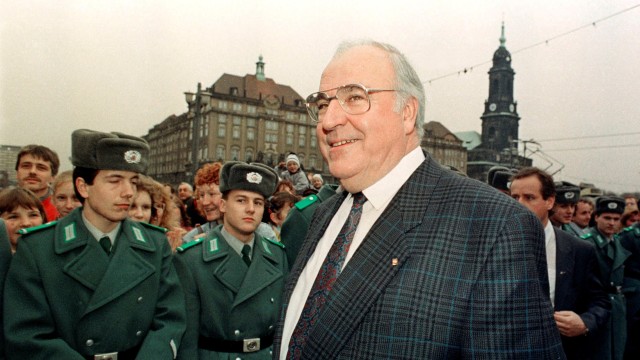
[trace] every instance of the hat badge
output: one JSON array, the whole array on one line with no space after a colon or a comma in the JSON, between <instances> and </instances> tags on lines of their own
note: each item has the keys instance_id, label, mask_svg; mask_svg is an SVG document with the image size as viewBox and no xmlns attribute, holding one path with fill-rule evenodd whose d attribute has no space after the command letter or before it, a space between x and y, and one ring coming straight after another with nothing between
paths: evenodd
<instances>
[{"instance_id":1,"label":"hat badge","mask_svg":"<svg viewBox=\"0 0 640 360\"><path fill-rule=\"evenodd\" d=\"M575 193L571 192L567 192L566 194L565 192L565 198L568 199L573 199L575 197Z\"/></svg>"},{"instance_id":2,"label":"hat badge","mask_svg":"<svg viewBox=\"0 0 640 360\"><path fill-rule=\"evenodd\" d=\"M609 209L615 209L617 208L617 204L615 202L611 202L607 205Z\"/></svg>"},{"instance_id":3,"label":"hat badge","mask_svg":"<svg viewBox=\"0 0 640 360\"><path fill-rule=\"evenodd\" d=\"M251 173L247 173L246 179L249 183L260 184L262 180L262 176L256 172L249 172Z\"/></svg>"},{"instance_id":4,"label":"hat badge","mask_svg":"<svg viewBox=\"0 0 640 360\"><path fill-rule=\"evenodd\" d=\"M135 150L129 150L124 153L124 160L128 163L136 163L134 164L140 163L142 157L140 152Z\"/></svg>"}]
</instances>

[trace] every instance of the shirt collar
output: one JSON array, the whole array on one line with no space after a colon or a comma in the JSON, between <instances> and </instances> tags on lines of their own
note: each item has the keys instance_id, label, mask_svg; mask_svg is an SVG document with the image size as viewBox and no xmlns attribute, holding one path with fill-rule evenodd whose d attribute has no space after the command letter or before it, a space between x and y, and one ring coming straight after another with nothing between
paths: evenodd
<instances>
[{"instance_id":1,"label":"shirt collar","mask_svg":"<svg viewBox=\"0 0 640 360\"><path fill-rule=\"evenodd\" d=\"M87 229L94 237L97 240L101 239L105 235L109 237L113 244L121 227L122 222L119 222L115 228L111 231L105 234L91 223L85 216L81 211L83 221Z\"/></svg>"},{"instance_id":2,"label":"shirt collar","mask_svg":"<svg viewBox=\"0 0 640 360\"><path fill-rule=\"evenodd\" d=\"M363 191L367 199L376 210L385 204L391 199L426 158L420 146L418 146L403 157L395 167L381 179Z\"/></svg>"}]
</instances>

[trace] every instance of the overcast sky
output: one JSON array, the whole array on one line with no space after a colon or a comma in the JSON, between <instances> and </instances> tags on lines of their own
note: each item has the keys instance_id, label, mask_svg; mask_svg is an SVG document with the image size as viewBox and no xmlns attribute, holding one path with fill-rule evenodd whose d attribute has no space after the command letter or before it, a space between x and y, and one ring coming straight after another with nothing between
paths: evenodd
<instances>
[{"instance_id":1,"label":"overcast sky","mask_svg":"<svg viewBox=\"0 0 640 360\"><path fill-rule=\"evenodd\" d=\"M124 132L140 136L171 115L185 112L184 91L195 91L198 81L208 87L224 73L242 76L254 73L259 54L264 56L266 76L291 87L304 97L317 89L320 74L341 40L368 38L391 43L406 54L426 84L426 121L438 121L454 132L480 130L484 101L488 95L488 73L492 55L499 45L501 20L505 20L507 48L512 54L512 65L516 73L514 88L520 119L519 138L537 141L548 160L535 156L534 164L558 173L553 177L577 183L584 181L615 191L640 191L640 164L637 158L640 148L640 0L614 0L424 1L258 1L166 0L122 1L65 0L53 1L3 0L0 6L0 145L44 144L57 151L63 160L62 169L70 169L70 133L77 128ZM624 12L582 29L586 25L620 12ZM523 49L551 38L547 44ZM579 29L564 36L555 36Z\"/></svg>"}]
</instances>

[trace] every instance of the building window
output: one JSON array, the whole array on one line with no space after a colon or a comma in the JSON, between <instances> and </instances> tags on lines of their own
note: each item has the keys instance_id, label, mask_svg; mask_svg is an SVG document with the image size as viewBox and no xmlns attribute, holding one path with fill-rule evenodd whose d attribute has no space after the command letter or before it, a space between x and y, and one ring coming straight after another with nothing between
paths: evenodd
<instances>
[{"instance_id":1,"label":"building window","mask_svg":"<svg viewBox=\"0 0 640 360\"><path fill-rule=\"evenodd\" d=\"M225 159L225 146L223 145L218 145L216 149L216 159L224 161Z\"/></svg>"},{"instance_id":2,"label":"building window","mask_svg":"<svg viewBox=\"0 0 640 360\"><path fill-rule=\"evenodd\" d=\"M266 121L266 129L268 130L272 130L277 131L278 129L278 123L275 121Z\"/></svg>"},{"instance_id":3,"label":"building window","mask_svg":"<svg viewBox=\"0 0 640 360\"><path fill-rule=\"evenodd\" d=\"M256 125L256 120L254 118L251 118L247 119L247 126L250 127L255 127Z\"/></svg>"},{"instance_id":4,"label":"building window","mask_svg":"<svg viewBox=\"0 0 640 360\"><path fill-rule=\"evenodd\" d=\"M233 125L241 125L241 117L237 116L234 116L233 119Z\"/></svg>"},{"instance_id":5,"label":"building window","mask_svg":"<svg viewBox=\"0 0 640 360\"><path fill-rule=\"evenodd\" d=\"M219 114L218 117L218 123L226 123L227 119L227 115L225 114Z\"/></svg>"},{"instance_id":6,"label":"building window","mask_svg":"<svg viewBox=\"0 0 640 360\"><path fill-rule=\"evenodd\" d=\"M305 145L306 136L304 134L300 134L299 137L299 145L300 147L304 147Z\"/></svg>"},{"instance_id":7,"label":"building window","mask_svg":"<svg viewBox=\"0 0 640 360\"><path fill-rule=\"evenodd\" d=\"M225 101L220 100L218 103L218 107L221 109L226 110L228 107L228 103Z\"/></svg>"},{"instance_id":8,"label":"building window","mask_svg":"<svg viewBox=\"0 0 640 360\"><path fill-rule=\"evenodd\" d=\"M231 149L231 160L232 160L236 161L239 160L239 154L240 150L239 147L233 146Z\"/></svg>"},{"instance_id":9,"label":"building window","mask_svg":"<svg viewBox=\"0 0 640 360\"><path fill-rule=\"evenodd\" d=\"M253 128L247 128L247 139L248 141L252 141L255 140L255 129Z\"/></svg>"},{"instance_id":10,"label":"building window","mask_svg":"<svg viewBox=\"0 0 640 360\"><path fill-rule=\"evenodd\" d=\"M299 155L298 153L298 157L299 159L301 164L304 165L305 155L304 153L300 153Z\"/></svg>"},{"instance_id":11,"label":"building window","mask_svg":"<svg viewBox=\"0 0 640 360\"><path fill-rule=\"evenodd\" d=\"M293 143L294 135L292 134L287 133L286 136L286 145L293 145Z\"/></svg>"},{"instance_id":12,"label":"building window","mask_svg":"<svg viewBox=\"0 0 640 360\"><path fill-rule=\"evenodd\" d=\"M223 138L226 136L226 125L224 124L219 124L218 127L218 137Z\"/></svg>"},{"instance_id":13,"label":"building window","mask_svg":"<svg viewBox=\"0 0 640 360\"><path fill-rule=\"evenodd\" d=\"M317 138L316 134L312 132L311 134L310 143L311 148L316 148L317 144Z\"/></svg>"},{"instance_id":14,"label":"building window","mask_svg":"<svg viewBox=\"0 0 640 360\"><path fill-rule=\"evenodd\" d=\"M307 165L310 168L315 168L316 166L316 156L314 155L310 155Z\"/></svg>"},{"instance_id":15,"label":"building window","mask_svg":"<svg viewBox=\"0 0 640 360\"><path fill-rule=\"evenodd\" d=\"M257 106L251 105L247 105L247 113L254 114L255 114L257 110L256 107Z\"/></svg>"},{"instance_id":16,"label":"building window","mask_svg":"<svg viewBox=\"0 0 640 360\"><path fill-rule=\"evenodd\" d=\"M245 150L245 161L248 162L252 162L254 160L253 157L253 150L249 148Z\"/></svg>"},{"instance_id":17,"label":"building window","mask_svg":"<svg viewBox=\"0 0 640 360\"><path fill-rule=\"evenodd\" d=\"M273 143L277 143L278 142L278 138L277 134L270 133L266 133L265 136L265 142Z\"/></svg>"},{"instance_id":18,"label":"building window","mask_svg":"<svg viewBox=\"0 0 640 360\"><path fill-rule=\"evenodd\" d=\"M300 126L299 129L299 133L302 134L306 134L306 128L307 130L306 126Z\"/></svg>"},{"instance_id":19,"label":"building window","mask_svg":"<svg viewBox=\"0 0 640 360\"><path fill-rule=\"evenodd\" d=\"M301 121L299 122L306 123L307 121L307 115L305 114L300 114L299 120Z\"/></svg>"},{"instance_id":20,"label":"building window","mask_svg":"<svg viewBox=\"0 0 640 360\"><path fill-rule=\"evenodd\" d=\"M233 126L232 133L232 135L233 139L239 139L240 137L240 126Z\"/></svg>"}]
</instances>

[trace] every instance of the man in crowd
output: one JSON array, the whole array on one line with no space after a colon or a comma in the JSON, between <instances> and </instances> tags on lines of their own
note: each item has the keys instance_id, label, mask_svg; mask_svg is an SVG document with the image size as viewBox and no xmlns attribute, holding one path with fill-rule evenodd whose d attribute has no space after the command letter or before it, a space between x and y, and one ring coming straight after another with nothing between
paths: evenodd
<instances>
[{"instance_id":1,"label":"man in crowd","mask_svg":"<svg viewBox=\"0 0 640 360\"><path fill-rule=\"evenodd\" d=\"M18 186L31 190L35 195L39 197L45 210L47 221L52 221L57 219L59 214L51 198L52 193L51 184L58 172L60 163L58 156L53 150L41 145L27 145L21 149L17 156L15 168Z\"/></svg>"},{"instance_id":2,"label":"man in crowd","mask_svg":"<svg viewBox=\"0 0 640 360\"><path fill-rule=\"evenodd\" d=\"M149 150L147 142L140 138L118 133L105 133L88 130L75 130L72 135L72 162L75 167L73 175L76 193L83 205L59 221L22 231L23 236L6 278L4 312L7 358L13 359L175 359L186 324L184 295L172 262L172 252L164 232L152 226L127 219L128 210L136 194L136 187L140 174L146 172Z\"/></svg>"},{"instance_id":3,"label":"man in crowd","mask_svg":"<svg viewBox=\"0 0 640 360\"><path fill-rule=\"evenodd\" d=\"M598 350L595 355L597 359L612 359L619 360L623 359L627 337L626 324L626 311L625 298L622 291L624 278L624 263L631 254L623 247L615 235L618 230L621 216L625 207L624 199L617 197L602 196L596 200L595 219L596 226L590 229L588 233L581 237L595 245L600 271L601 280L609 295L611 303L611 317L605 329L605 335L599 343Z\"/></svg>"},{"instance_id":4,"label":"man in crowd","mask_svg":"<svg viewBox=\"0 0 640 360\"><path fill-rule=\"evenodd\" d=\"M589 225L594 208L594 203L590 198L586 197L581 197L576 205L576 208L574 213L573 220L570 225L574 230L575 232L580 234L580 236L588 233L589 229Z\"/></svg>"},{"instance_id":5,"label":"man in crowd","mask_svg":"<svg viewBox=\"0 0 640 360\"><path fill-rule=\"evenodd\" d=\"M193 195L193 187L189 183L183 182L178 186L178 196L181 200L185 206L186 212L190 220L190 225L195 227L196 226L205 224L207 221L201 214L197 207L197 202Z\"/></svg>"},{"instance_id":6,"label":"man in crowd","mask_svg":"<svg viewBox=\"0 0 640 360\"><path fill-rule=\"evenodd\" d=\"M625 262L624 271L624 275L623 290L625 290L625 297L627 308L627 342L625 354L625 359L640 359L640 329L640 223L636 223L631 226L624 229L619 235L620 244L631 254Z\"/></svg>"},{"instance_id":7,"label":"man in crowd","mask_svg":"<svg viewBox=\"0 0 640 360\"><path fill-rule=\"evenodd\" d=\"M580 188L570 183L563 181L555 183L555 200L553 208L551 210L549 219L552 225L565 231L577 237L583 235L571 226L574 213L580 194Z\"/></svg>"},{"instance_id":8,"label":"man in crowd","mask_svg":"<svg viewBox=\"0 0 640 360\"><path fill-rule=\"evenodd\" d=\"M424 91L421 81L404 56L391 45L369 41L341 46L322 74L319 91L306 98L310 117L317 122L318 144L333 176L339 180L345 191L325 201L318 207L286 286L281 320L278 325L274 346L276 359L364 359L387 358L420 359L485 357L553 359L565 358L549 299L542 226L532 213L487 186L443 168L419 147L424 123Z\"/></svg>"},{"instance_id":9,"label":"man in crowd","mask_svg":"<svg viewBox=\"0 0 640 360\"><path fill-rule=\"evenodd\" d=\"M233 359L237 358L270 359L274 328L280 306L285 277L289 269L283 247L278 241L263 238L255 232L261 222L266 200L275 190L278 177L274 170L262 164L254 163L228 162L221 168L219 189L222 194L219 210L223 215L223 223L202 237L180 247L176 259L176 265L185 289L188 313L188 325L180 351L180 359Z\"/></svg>"},{"instance_id":10,"label":"man in crowd","mask_svg":"<svg viewBox=\"0 0 640 360\"><path fill-rule=\"evenodd\" d=\"M545 229L545 242L551 301L554 306L554 317L559 330L562 335L563 348L568 359L582 360L591 359L598 346L599 335L608 320L611 305L599 276L599 271L594 246L552 225L548 215L558 208L554 202L561 197L564 202L578 197L579 188L566 186L560 182L560 193L555 187L552 176L536 167L522 168L512 178L510 189L511 196L533 212L539 219Z\"/></svg>"}]
</instances>

